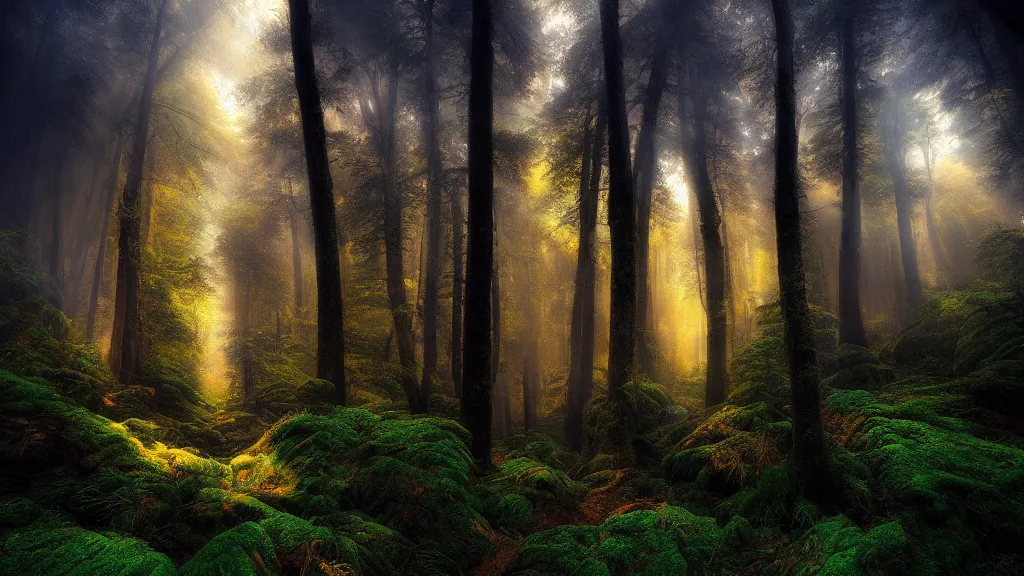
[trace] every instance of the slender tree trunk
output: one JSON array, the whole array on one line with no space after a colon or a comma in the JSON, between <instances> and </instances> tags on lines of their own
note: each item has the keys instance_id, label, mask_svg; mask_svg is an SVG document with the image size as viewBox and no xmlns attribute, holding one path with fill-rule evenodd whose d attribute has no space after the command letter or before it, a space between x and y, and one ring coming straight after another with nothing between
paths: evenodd
<instances>
[{"instance_id":1,"label":"slender tree trunk","mask_svg":"<svg viewBox=\"0 0 1024 576\"><path fill-rule=\"evenodd\" d=\"M102 286L107 242L109 235L110 217L115 208L113 206L116 195L124 137L119 136L113 158L113 163L107 185L108 194L105 200L100 236L93 273L87 318L85 337L87 342L95 342L95 325L99 299Z\"/></svg>"},{"instance_id":2,"label":"slender tree trunk","mask_svg":"<svg viewBox=\"0 0 1024 576\"><path fill-rule=\"evenodd\" d=\"M252 347L250 325L252 293L252 271L242 265L235 269L235 337L240 350L241 387L242 405L247 408L251 408L255 390L255 379L252 355Z\"/></svg>"},{"instance_id":3,"label":"slender tree trunk","mask_svg":"<svg viewBox=\"0 0 1024 576\"><path fill-rule=\"evenodd\" d=\"M856 40L853 19L848 15L844 20L842 34L842 85L843 171L839 282L839 336L840 342L866 346L867 342L862 317L859 286L861 262L860 254L862 241L861 203L858 179L857 96Z\"/></svg>"},{"instance_id":4,"label":"slender tree trunk","mask_svg":"<svg viewBox=\"0 0 1024 576\"><path fill-rule=\"evenodd\" d=\"M610 185L608 200L608 215L611 238L611 300L609 354L609 394L615 396L633 375L636 352L636 308L637 282L636 259L636 203L631 171L628 126L623 75L622 46L619 28L619 0L602 0L600 14L606 84L609 131L609 145L608 154Z\"/></svg>"},{"instance_id":5,"label":"slender tree trunk","mask_svg":"<svg viewBox=\"0 0 1024 576\"><path fill-rule=\"evenodd\" d=\"M524 284L524 308L525 326L521 337L523 348L523 365L522 369L523 387L523 403L524 427L527 432L536 428L539 401L540 395L539 352L537 321L535 310L532 298L531 282L527 280ZM528 279L532 279L533 266L530 266Z\"/></svg>"},{"instance_id":6,"label":"slender tree trunk","mask_svg":"<svg viewBox=\"0 0 1024 576\"><path fill-rule=\"evenodd\" d=\"M453 248L453 276L450 365L452 378L456 397L462 399L463 312L464 236L465 217L462 201L462 193L460 189L454 188L450 199L451 209Z\"/></svg>"},{"instance_id":7,"label":"slender tree trunk","mask_svg":"<svg viewBox=\"0 0 1024 576\"><path fill-rule=\"evenodd\" d=\"M839 501L839 487L833 478L827 456L820 407L819 376L816 355L814 331L807 302L801 240L802 236L798 186L798 154L794 60L794 28L788 0L772 0L776 26L777 44L775 212L780 295L787 355L791 379L793 415L794 460L798 484L803 495L820 503Z\"/></svg>"},{"instance_id":8,"label":"slender tree trunk","mask_svg":"<svg viewBox=\"0 0 1024 576\"><path fill-rule=\"evenodd\" d=\"M581 377L580 371L582 331L583 285L582 279L584 246L587 242L584 225L584 207L589 189L588 179L591 168L591 151L592 137L591 133L592 113L592 106L588 104L583 126L582 151L578 200L579 230L578 259L574 282L573 302L571 311L569 345L569 371L566 388L566 410L564 421L565 436L572 448L579 451L582 443L582 409L578 409Z\"/></svg>"},{"instance_id":9,"label":"slender tree trunk","mask_svg":"<svg viewBox=\"0 0 1024 576\"><path fill-rule=\"evenodd\" d=\"M317 374L319 378L333 382L335 389L335 404L344 405L347 399L344 368L344 332L340 258L333 186L327 152L323 113L316 74L311 33L311 19L308 0L289 0L291 41L296 84L300 108L314 232L317 281L317 305L318 335Z\"/></svg>"},{"instance_id":10,"label":"slender tree trunk","mask_svg":"<svg viewBox=\"0 0 1024 576\"><path fill-rule=\"evenodd\" d=\"M140 235L142 246L149 246L150 232L152 226L153 212L155 179L157 171L157 153L158 147L155 145L148 149L148 160L147 164L148 172L148 176L145 182L141 199L141 222Z\"/></svg>"},{"instance_id":11,"label":"slender tree trunk","mask_svg":"<svg viewBox=\"0 0 1024 576\"><path fill-rule=\"evenodd\" d=\"M290 226L292 249L294 312L295 317L299 317L303 304L303 289L304 285L302 263L299 229L299 216L296 201L293 190L291 177L287 179L290 208Z\"/></svg>"},{"instance_id":12,"label":"slender tree trunk","mask_svg":"<svg viewBox=\"0 0 1024 576\"><path fill-rule=\"evenodd\" d=\"M427 244L426 283L424 297L423 334L423 371L421 385L422 403L427 406L437 363L437 333L442 231L441 213L442 163L440 151L440 116L433 23L434 0L426 0L426 49L425 98L427 106L426 114L427 166L428 179L427 202Z\"/></svg>"},{"instance_id":13,"label":"slender tree trunk","mask_svg":"<svg viewBox=\"0 0 1024 576\"><path fill-rule=\"evenodd\" d=\"M583 412L592 392L595 334L596 230L598 201L607 118L603 97L598 96L598 112L596 125L589 148L585 148L585 164L582 168L579 210L580 229L579 234L579 246L574 295L574 311L578 311L578 317L573 319L571 359L570 364L575 364L577 368L571 373L567 396L565 427L566 438L572 448L577 451L582 450L583 434Z\"/></svg>"},{"instance_id":14,"label":"slender tree trunk","mask_svg":"<svg viewBox=\"0 0 1024 576\"><path fill-rule=\"evenodd\" d=\"M698 94L693 99L693 109L688 129L683 129L683 153L698 207L700 235L703 247L704 279L706 290L704 305L707 318L707 355L705 397L705 406L712 406L725 402L727 390L726 355L728 339L726 303L725 299L726 277L725 259L722 238L722 220L707 165L706 119L707 97L704 90L695 86L690 88ZM680 126L686 125L685 97L678 98ZM685 66L679 77L686 78Z\"/></svg>"},{"instance_id":15,"label":"slender tree trunk","mask_svg":"<svg viewBox=\"0 0 1024 576\"><path fill-rule=\"evenodd\" d=\"M468 246L466 273L463 368L461 413L462 421L472 435L471 453L479 466L491 466L492 390L490 384L491 344L490 340L491 320L491 281L493 266L494 219L493 214L493 97L492 89L493 59L491 5L490 0L472 0L472 37L471 41L468 152L469 181Z\"/></svg>"},{"instance_id":16,"label":"slender tree trunk","mask_svg":"<svg viewBox=\"0 0 1024 576\"><path fill-rule=\"evenodd\" d=\"M397 177L397 150L395 138L395 128L398 102L399 72L397 65L392 65L387 77L387 91L382 100L375 78L370 80L374 83L374 95L377 106L372 110L364 109L364 117L370 119L375 132L378 159L383 176L384 198L384 226L386 282L398 349L399 362L402 370L402 384L411 412L415 414L425 412L427 408L417 382L413 322L414 306L408 302L403 267L403 203Z\"/></svg>"},{"instance_id":17,"label":"slender tree trunk","mask_svg":"<svg viewBox=\"0 0 1024 576\"><path fill-rule=\"evenodd\" d=\"M923 297L916 246L911 224L913 207L908 188L905 141L907 129L905 107L899 95L892 98L890 109L883 120L886 124L882 130L883 142L888 170L893 183L897 216L897 224L904 277L910 313L914 313L923 301Z\"/></svg>"},{"instance_id":18,"label":"slender tree trunk","mask_svg":"<svg viewBox=\"0 0 1024 576\"><path fill-rule=\"evenodd\" d=\"M162 0L158 13L149 55L146 75L143 86L138 119L134 132L133 149L126 182L119 207L118 281L115 305L121 309L121 314L115 313L115 337L112 341L112 350L117 349L118 355L111 354L112 367L123 384L134 384L140 363L142 319L141 314L141 210L140 206L143 170L147 146L153 95L155 91L160 49L160 41L168 0Z\"/></svg>"},{"instance_id":19,"label":"slender tree trunk","mask_svg":"<svg viewBox=\"0 0 1024 576\"><path fill-rule=\"evenodd\" d=\"M933 159L931 155L931 124L925 123L925 138L921 146L921 150L924 160L926 175L926 190L924 199L925 219L929 242L936 271L936 276L941 284L943 279L947 282L951 277L951 267L946 249L938 229L932 202L934 189L933 168Z\"/></svg>"},{"instance_id":20,"label":"slender tree trunk","mask_svg":"<svg viewBox=\"0 0 1024 576\"><path fill-rule=\"evenodd\" d=\"M649 326L650 319L649 302L650 294L649 267L650 226L654 177L656 169L656 156L654 142L660 104L667 81L670 47L670 37L666 34L661 40L651 63L651 70L646 92L641 128L636 147L636 158L632 180L637 184L637 305L638 361L640 373L649 376L653 376L655 338ZM664 28L668 28L668 22L675 21L674 17L668 16Z\"/></svg>"}]
</instances>

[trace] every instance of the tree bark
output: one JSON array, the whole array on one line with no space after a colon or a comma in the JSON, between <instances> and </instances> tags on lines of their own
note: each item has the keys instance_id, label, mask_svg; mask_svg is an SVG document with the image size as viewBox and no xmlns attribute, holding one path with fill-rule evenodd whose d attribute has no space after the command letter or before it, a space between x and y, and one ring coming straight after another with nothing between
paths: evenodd
<instances>
[{"instance_id":1,"label":"tree bark","mask_svg":"<svg viewBox=\"0 0 1024 576\"><path fill-rule=\"evenodd\" d=\"M462 399L463 308L464 240L464 222L465 218L461 190L454 188L450 199L451 209L453 248L453 268L450 367L456 397Z\"/></svg>"},{"instance_id":2,"label":"tree bark","mask_svg":"<svg viewBox=\"0 0 1024 576\"><path fill-rule=\"evenodd\" d=\"M124 137L119 135L114 153L112 166L107 185L108 193L105 200L99 243L93 272L86 326L85 337L87 342L95 342L95 327L98 305L104 272L104 265L107 242L109 236L110 220L111 214L114 210L114 202L116 195Z\"/></svg>"},{"instance_id":3,"label":"tree bark","mask_svg":"<svg viewBox=\"0 0 1024 576\"><path fill-rule=\"evenodd\" d=\"M600 14L606 86L609 129L608 157L610 184L608 199L608 215L611 238L611 298L608 383L610 396L617 396L624 384L633 377L636 352L636 309L637 281L636 258L636 203L631 171L627 112L626 112L621 39L619 27L619 0L602 0Z\"/></svg>"},{"instance_id":4,"label":"tree bark","mask_svg":"<svg viewBox=\"0 0 1024 576\"><path fill-rule=\"evenodd\" d=\"M308 0L289 0L290 26L294 70L301 116L314 232L317 281L317 310L318 332L317 373L319 378L333 382L335 389L335 404L344 405L347 399L344 366L344 353L343 312L340 258L333 186L327 152L323 113L315 65L311 33L311 18Z\"/></svg>"},{"instance_id":5,"label":"tree bark","mask_svg":"<svg viewBox=\"0 0 1024 576\"><path fill-rule=\"evenodd\" d=\"M148 149L148 161L146 166L148 174L143 190L141 200L140 239L142 246L149 246L150 232L152 224L154 199L153 195L154 191L155 179L157 171L157 152L158 148L155 144L151 149Z\"/></svg>"},{"instance_id":6,"label":"tree bark","mask_svg":"<svg viewBox=\"0 0 1024 576\"><path fill-rule=\"evenodd\" d=\"M636 194L637 204L637 306L636 313L638 341L638 371L648 377L653 376L655 336L650 328L651 316L649 302L650 296L649 267L650 229L652 206L653 185L656 168L655 138L660 104L667 81L671 38L669 32L670 24L676 20L674 10L665 9L665 20L661 38L651 62L651 70L646 92L641 127L636 146L636 156L633 171L633 181L638 186ZM668 5L673 8L677 3L672 2Z\"/></svg>"},{"instance_id":7,"label":"tree bark","mask_svg":"<svg viewBox=\"0 0 1024 576\"><path fill-rule=\"evenodd\" d=\"M523 283L524 311L525 325L521 337L523 350L522 383L524 427L527 432L536 428L540 393L540 376L538 352L539 351L537 321L534 305L532 299L532 266L530 266L528 272L528 281Z\"/></svg>"},{"instance_id":8,"label":"tree bark","mask_svg":"<svg viewBox=\"0 0 1024 576\"><path fill-rule=\"evenodd\" d=\"M413 322L414 306L408 303L403 266L403 200L397 177L397 154L395 131L398 101L399 71L397 64L392 64L387 75L386 93L382 95L377 78L370 78L376 105L372 110L364 105L363 114L374 136L376 151L383 179L384 197L384 227L386 284L396 337L403 389L406 395L410 412L414 414L426 412L427 407L417 381Z\"/></svg>"},{"instance_id":9,"label":"tree bark","mask_svg":"<svg viewBox=\"0 0 1024 576\"><path fill-rule=\"evenodd\" d=\"M158 13L148 59L146 76L143 85L138 118L134 132L133 149L126 182L119 207L118 282L115 306L121 309L121 314L115 313L115 324L111 358L113 369L123 384L134 384L140 363L142 319L141 314L141 210L140 206L143 170L147 146L153 95L155 91L159 61L160 41L168 0L162 0Z\"/></svg>"},{"instance_id":10,"label":"tree bark","mask_svg":"<svg viewBox=\"0 0 1024 576\"><path fill-rule=\"evenodd\" d=\"M427 406L437 363L437 330L442 232L441 212L442 164L440 149L440 112L433 23L434 0L426 0L425 9L426 61L425 80L427 163L428 182L427 195L426 282L424 294L423 327L423 370L420 388L423 405Z\"/></svg>"},{"instance_id":11,"label":"tree bark","mask_svg":"<svg viewBox=\"0 0 1024 576\"><path fill-rule=\"evenodd\" d=\"M595 131L592 136L585 129L585 138L589 136L589 144L584 144L584 161L581 167L581 178L579 212L579 245L574 288L573 318L570 356L570 380L567 389L566 415L564 424L566 438L572 448L577 451L582 450L583 432L583 413L592 391L595 332L596 228L599 189L601 178L604 138L607 131L607 117L603 97L598 96L598 112Z\"/></svg>"},{"instance_id":12,"label":"tree bark","mask_svg":"<svg viewBox=\"0 0 1024 576\"><path fill-rule=\"evenodd\" d=\"M705 393L705 406L712 406L725 402L727 389L726 359L727 339L727 318L725 298L725 263L721 229L721 217L707 166L706 125L707 96L702 93L694 98L690 132L690 144L684 147L684 156L689 158L687 165L697 202L704 259L704 279L706 287L705 305L707 318L707 359ZM685 118L685 111L680 109L680 117Z\"/></svg>"},{"instance_id":13,"label":"tree bark","mask_svg":"<svg viewBox=\"0 0 1024 576\"><path fill-rule=\"evenodd\" d=\"M914 313L922 303L923 297L916 246L911 224L913 207L908 188L906 161L906 133L908 129L904 103L899 95L895 95L890 102L890 108L882 121L886 124L881 131L887 167L894 186L894 190L901 258L910 314Z\"/></svg>"},{"instance_id":14,"label":"tree bark","mask_svg":"<svg viewBox=\"0 0 1024 576\"><path fill-rule=\"evenodd\" d=\"M794 461L798 484L803 495L820 503L837 502L839 487L832 475L826 450L820 407L819 375L816 356L815 337L807 301L802 252L802 236L798 186L798 153L794 59L794 28L788 0L772 0L777 39L775 211L780 296L787 355L791 379L793 414Z\"/></svg>"},{"instance_id":15,"label":"tree bark","mask_svg":"<svg viewBox=\"0 0 1024 576\"><path fill-rule=\"evenodd\" d=\"M858 181L857 92L856 42L853 18L849 15L844 19L842 33L842 87L841 110L843 134L843 179L842 190L839 289L839 342L866 346L867 342L862 317L859 286L861 262L861 201Z\"/></svg>"},{"instance_id":16,"label":"tree bark","mask_svg":"<svg viewBox=\"0 0 1024 576\"><path fill-rule=\"evenodd\" d=\"M472 435L471 452L478 465L488 467L491 463L492 390L490 384L491 344L490 340L491 322L491 280L493 269L493 95L492 91L493 59L491 4L489 0L472 0L472 25L468 147L469 185L468 242L465 288L464 341L461 414L462 421Z\"/></svg>"},{"instance_id":17,"label":"tree bark","mask_svg":"<svg viewBox=\"0 0 1024 576\"><path fill-rule=\"evenodd\" d=\"M287 181L290 211L290 228L292 248L292 252L294 312L295 317L299 317L303 304L303 290L304 284L299 229L299 219L298 210L293 190L291 177Z\"/></svg>"}]
</instances>

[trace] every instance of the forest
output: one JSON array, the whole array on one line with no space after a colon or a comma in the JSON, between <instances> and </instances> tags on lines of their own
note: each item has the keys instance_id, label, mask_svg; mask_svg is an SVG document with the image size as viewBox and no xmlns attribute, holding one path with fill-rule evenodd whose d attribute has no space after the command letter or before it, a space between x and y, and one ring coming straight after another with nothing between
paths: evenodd
<instances>
[{"instance_id":1,"label":"forest","mask_svg":"<svg viewBox=\"0 0 1024 576\"><path fill-rule=\"evenodd\" d=\"M0 574L16 576L557 576L859 576L1024 575L1024 10L1019 0L3 0L0 4Z\"/></svg>"}]
</instances>

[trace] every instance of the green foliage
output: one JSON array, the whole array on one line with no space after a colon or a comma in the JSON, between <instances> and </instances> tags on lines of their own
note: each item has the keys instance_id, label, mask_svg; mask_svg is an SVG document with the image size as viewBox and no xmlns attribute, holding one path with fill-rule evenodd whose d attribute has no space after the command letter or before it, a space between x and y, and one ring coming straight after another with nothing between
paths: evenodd
<instances>
[{"instance_id":1,"label":"green foliage","mask_svg":"<svg viewBox=\"0 0 1024 576\"><path fill-rule=\"evenodd\" d=\"M181 576L269 576L277 574L277 560L271 539L260 526L252 522L247 522L216 536L181 568Z\"/></svg>"},{"instance_id":2,"label":"green foliage","mask_svg":"<svg viewBox=\"0 0 1024 576\"><path fill-rule=\"evenodd\" d=\"M846 343L839 345L836 364L837 364L837 372L823 381L824 385L835 388L846 389L854 389L877 390L893 380L893 369L881 364L871 351L863 347Z\"/></svg>"},{"instance_id":3,"label":"green foliage","mask_svg":"<svg viewBox=\"0 0 1024 576\"><path fill-rule=\"evenodd\" d=\"M915 538L924 558L943 570L964 571L985 556L1016 551L1024 533L1024 450L978 438L963 421L938 415L920 401L913 401L894 406L879 403L872 394L861 391L837 391L826 400L829 408L845 415L857 428L846 444L858 452L873 472L880 488L879 496L886 507L898 514L904 526Z\"/></svg>"},{"instance_id":4,"label":"green foliage","mask_svg":"<svg viewBox=\"0 0 1024 576\"><path fill-rule=\"evenodd\" d=\"M3 558L1 568L6 573L45 576L89 576L97 574L116 574L124 576L176 576L177 572L168 557L152 550L143 542L133 538L95 532L76 527L52 513L46 512L24 500L0 504L0 513L6 526L12 519L31 522L0 533L0 554Z\"/></svg>"},{"instance_id":5,"label":"green foliage","mask_svg":"<svg viewBox=\"0 0 1024 576\"><path fill-rule=\"evenodd\" d=\"M614 576L630 574L663 575L715 573L711 564L722 561L722 556L728 555L727 530L718 528L713 519L696 516L681 507L666 506L656 511L637 511L611 517L599 526L562 526L534 534L528 537L506 574L533 576L567 574L605 575Z\"/></svg>"},{"instance_id":6,"label":"green foliage","mask_svg":"<svg viewBox=\"0 0 1024 576\"><path fill-rule=\"evenodd\" d=\"M584 414L584 452L599 452L618 455L625 464L652 459L653 435L659 426L673 422L677 414L672 408L674 404L663 387L642 376L624 384L616 396L598 393L593 396L586 406Z\"/></svg>"},{"instance_id":7,"label":"green foliage","mask_svg":"<svg viewBox=\"0 0 1024 576\"><path fill-rule=\"evenodd\" d=\"M977 261L987 277L994 281L1002 283L1005 287L1019 295L1024 295L1024 232L1019 228L996 228L987 233L978 244L976 249Z\"/></svg>"},{"instance_id":8,"label":"green foliage","mask_svg":"<svg viewBox=\"0 0 1024 576\"><path fill-rule=\"evenodd\" d=\"M474 493L482 500L481 511L496 526L511 529L522 528L529 520L533 510L562 508L572 510L582 503L589 489L583 484L572 480L563 472L545 464L526 458L515 458L502 463L496 473L483 479L474 488ZM523 522L523 513L527 516Z\"/></svg>"},{"instance_id":9,"label":"green foliage","mask_svg":"<svg viewBox=\"0 0 1024 576\"><path fill-rule=\"evenodd\" d=\"M908 563L912 557L912 548L904 531L899 522L889 522L865 531L843 516L836 516L816 525L783 551L770 567L770 574L802 576L816 574L822 576L866 576L879 574L896 575L908 573Z\"/></svg>"}]
</instances>

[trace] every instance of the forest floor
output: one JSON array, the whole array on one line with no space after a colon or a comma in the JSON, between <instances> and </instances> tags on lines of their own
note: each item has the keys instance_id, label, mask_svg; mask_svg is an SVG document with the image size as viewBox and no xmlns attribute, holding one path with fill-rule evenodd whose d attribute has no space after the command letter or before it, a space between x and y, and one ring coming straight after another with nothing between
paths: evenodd
<instances>
[{"instance_id":1,"label":"forest floor","mask_svg":"<svg viewBox=\"0 0 1024 576\"><path fill-rule=\"evenodd\" d=\"M213 407L170 365L148 365L141 386L118 387L95 347L79 343L66 319L30 285L0 292L0 572L13 574L234 575L575 575L588 576L707 574L1024 574L1024 307L1018 294L987 284L929 297L918 321L869 349L835 345L835 316L814 309L824 374L823 412L838 501L827 508L798 497L790 461L789 392L777 309L765 309L758 338L732 359L732 390L725 405L702 408L698 381L661 384L641 379L628 384L622 403L613 404L598 390L587 410L585 456L569 451L561 440L558 404L545 411L537 430L496 441L493 467L476 470L468 451L468 433L454 421L454 400L435 394L431 416L414 418L382 393L395 383L353 379L362 407L338 408L324 404L327 383L305 379L268 388L256 413Z\"/></svg>"}]
</instances>

